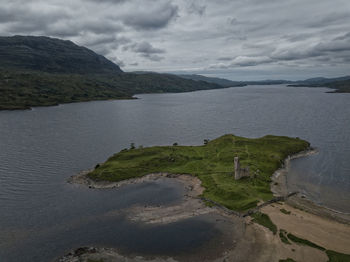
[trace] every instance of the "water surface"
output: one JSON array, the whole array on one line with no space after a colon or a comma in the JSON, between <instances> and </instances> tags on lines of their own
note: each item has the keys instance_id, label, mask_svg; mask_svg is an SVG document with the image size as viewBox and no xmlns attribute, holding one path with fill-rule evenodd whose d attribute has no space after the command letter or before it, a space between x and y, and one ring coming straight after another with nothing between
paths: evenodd
<instances>
[{"instance_id":1,"label":"water surface","mask_svg":"<svg viewBox=\"0 0 350 262\"><path fill-rule=\"evenodd\" d=\"M138 100L108 101L69 104L52 107L36 108L30 111L0 111L0 261L46 261L74 247L85 245L99 245L116 246L134 252L158 251L164 254L182 252L202 245L217 234L212 224L202 219L193 219L164 227L146 228L126 222L122 215L108 216L109 212L122 209L134 204L164 204L178 201L182 197L183 190L179 184L158 182L134 185L116 190L95 190L67 184L65 179L81 170L87 169L133 143L137 146L168 145L176 142L183 145L202 144L204 139L212 139L227 133L249 137L259 137L267 134L282 135L304 138L319 149L319 154L306 158L294 160L288 180L289 190L299 190L318 203L343 212L350 212L350 94L327 94L323 88L296 88L277 85L273 86L254 86L176 94L162 94L140 95ZM182 241L186 236L192 245Z\"/></svg>"}]
</instances>

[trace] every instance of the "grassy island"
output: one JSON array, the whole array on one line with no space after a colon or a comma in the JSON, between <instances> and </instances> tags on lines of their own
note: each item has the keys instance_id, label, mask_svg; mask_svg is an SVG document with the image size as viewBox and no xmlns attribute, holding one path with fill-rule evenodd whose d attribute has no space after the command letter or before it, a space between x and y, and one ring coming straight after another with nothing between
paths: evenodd
<instances>
[{"instance_id":1,"label":"grassy island","mask_svg":"<svg viewBox=\"0 0 350 262\"><path fill-rule=\"evenodd\" d=\"M244 211L256 206L260 200L268 200L272 198L272 194L270 190L271 175L280 167L286 157L309 148L310 144L306 141L296 138L269 135L259 138L253 139L229 135L225 135L200 146L158 146L142 148L125 149L108 159L105 163L96 166L94 170L87 175L91 179L97 181L119 181L143 176L148 174L161 172L179 174L192 174L200 179L205 190L202 196L219 203L233 210ZM249 167L252 177L234 180L234 156L239 156L242 167Z\"/></svg>"}]
</instances>

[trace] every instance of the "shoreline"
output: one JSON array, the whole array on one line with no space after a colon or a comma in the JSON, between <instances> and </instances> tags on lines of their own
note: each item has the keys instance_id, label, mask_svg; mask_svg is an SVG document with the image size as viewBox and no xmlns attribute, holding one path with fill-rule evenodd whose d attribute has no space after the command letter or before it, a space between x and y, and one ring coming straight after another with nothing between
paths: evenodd
<instances>
[{"instance_id":1,"label":"shoreline","mask_svg":"<svg viewBox=\"0 0 350 262\"><path fill-rule=\"evenodd\" d=\"M230 212L216 205L208 207L201 195L204 190L198 177L187 174L153 173L142 177L116 182L95 181L85 176L92 170L86 170L72 176L68 179L69 183L83 185L93 189L108 189L145 182L152 182L162 179L175 179L184 186L185 192L180 201L173 204L161 206L147 206L135 205L121 210L129 221L146 225L164 225L191 218L209 219L216 227L220 228L221 236L226 241L225 247L216 245L216 241L205 244L200 251L177 256L133 254L120 252L118 248L90 247L82 247L73 250L54 261L63 262L86 262L90 260L109 262L115 261L154 262L166 261L170 262L183 261L256 261L268 262L291 258L297 261L322 262L328 261L328 257L324 251L292 242L287 244L282 241L278 233L274 235L268 228L252 222L252 217L240 215ZM275 197L283 197L286 201L265 203L256 210L268 215L278 230L285 230L302 238L307 239L329 250L334 250L341 253L350 253L350 227L346 220L342 220L331 211L321 207L306 199L303 199L300 195L286 196L290 195L284 182L290 165L290 160L314 154L318 151L312 148L291 156L285 159L283 167L275 171L272 176L271 190Z\"/></svg>"},{"instance_id":2,"label":"shoreline","mask_svg":"<svg viewBox=\"0 0 350 262\"><path fill-rule=\"evenodd\" d=\"M325 206L320 205L302 195L302 194L298 192L294 195L286 198L284 202L290 206L312 214L342 223L350 225L350 214L331 209ZM303 151L296 154L290 156L285 159L283 167L275 171L271 177L272 178L271 187L272 194L276 197L286 197L289 193L287 185L287 177L291 164L291 160L316 154L318 153L318 149L310 148L309 150Z\"/></svg>"}]
</instances>

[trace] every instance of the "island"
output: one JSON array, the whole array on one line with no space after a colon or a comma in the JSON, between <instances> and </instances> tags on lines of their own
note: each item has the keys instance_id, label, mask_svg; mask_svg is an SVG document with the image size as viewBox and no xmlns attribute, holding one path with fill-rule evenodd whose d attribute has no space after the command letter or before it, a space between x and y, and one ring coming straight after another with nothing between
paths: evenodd
<instances>
[{"instance_id":1,"label":"island","mask_svg":"<svg viewBox=\"0 0 350 262\"><path fill-rule=\"evenodd\" d=\"M170 206L150 207L138 206L127 209L125 213L130 220L143 223L172 223L179 220L206 214L215 214L221 217L218 221L229 219L236 224L227 232L235 244L220 256L221 261L285 261L350 261L349 248L350 241L348 237L350 228L346 221L335 221L329 211L308 202L295 192L288 192L283 178L292 158L306 156L316 152L307 141L297 138L269 135L259 138L246 138L229 134L210 141L206 138L201 146L182 146L175 143L170 146L137 147L132 143L129 149L124 149L111 157L105 162L97 165L92 169L71 177L69 182L87 185L91 188L110 188L159 179L177 179L187 188L182 202ZM123 256L116 250L109 248L83 247L71 252L58 261L106 261L114 261L113 259L131 259L131 261L163 261L159 258L153 259L139 257L135 260Z\"/></svg>"},{"instance_id":2,"label":"island","mask_svg":"<svg viewBox=\"0 0 350 262\"><path fill-rule=\"evenodd\" d=\"M160 146L123 150L110 158L104 163L96 166L94 170L86 175L92 181L104 181L117 182L128 179L135 178L154 173L185 174L190 174L198 178L205 189L202 197L216 202L230 209L238 211L245 211L256 206L260 200L266 201L272 199L273 195L270 189L271 177L275 170L281 167L285 158L301 151L307 150L311 145L307 142L298 138L280 137L271 135L256 139L247 138L230 135L225 135L200 146ZM249 167L250 177L235 180L234 167L234 157L239 157L240 165L244 167Z\"/></svg>"}]
</instances>

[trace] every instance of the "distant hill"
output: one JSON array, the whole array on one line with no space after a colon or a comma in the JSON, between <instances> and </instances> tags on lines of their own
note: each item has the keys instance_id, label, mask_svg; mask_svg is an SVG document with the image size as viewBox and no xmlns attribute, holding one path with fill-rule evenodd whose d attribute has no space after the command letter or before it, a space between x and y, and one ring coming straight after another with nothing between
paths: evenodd
<instances>
[{"instance_id":1,"label":"distant hill","mask_svg":"<svg viewBox=\"0 0 350 262\"><path fill-rule=\"evenodd\" d=\"M312 78L300 81L297 81L290 85L288 86L301 87L328 87L336 90L329 93L350 93L350 76L343 76L345 77L329 78L320 77L316 78Z\"/></svg>"},{"instance_id":2,"label":"distant hill","mask_svg":"<svg viewBox=\"0 0 350 262\"><path fill-rule=\"evenodd\" d=\"M131 99L135 94L144 93L184 92L209 89L224 88L217 84L186 79L173 75L149 73L139 74L125 73L113 62L87 48L79 46L70 41L46 37L22 36L14 36L12 37L0 37L0 109L25 109L35 106L43 106L56 105L60 103L65 103L96 100L117 99Z\"/></svg>"},{"instance_id":3,"label":"distant hill","mask_svg":"<svg viewBox=\"0 0 350 262\"><path fill-rule=\"evenodd\" d=\"M293 83L292 81L286 80L260 80L256 81L244 81L242 82L248 85L271 85L286 84Z\"/></svg>"},{"instance_id":4,"label":"distant hill","mask_svg":"<svg viewBox=\"0 0 350 262\"><path fill-rule=\"evenodd\" d=\"M233 81L226 79L223 78L209 77L204 76L195 74L191 74L185 75L187 74L180 74L182 75L177 75L179 76L186 79L191 79L197 81L205 81L210 83L214 83L220 85L224 87L231 87L240 86L244 86L247 85L243 82Z\"/></svg>"},{"instance_id":5,"label":"distant hill","mask_svg":"<svg viewBox=\"0 0 350 262\"><path fill-rule=\"evenodd\" d=\"M53 73L77 73L81 74L94 73L121 73L122 71L119 66L102 56L97 54L91 50L77 45L70 41L40 36L14 36L12 37L0 37L0 67L8 69L16 69L35 70Z\"/></svg>"}]
</instances>

